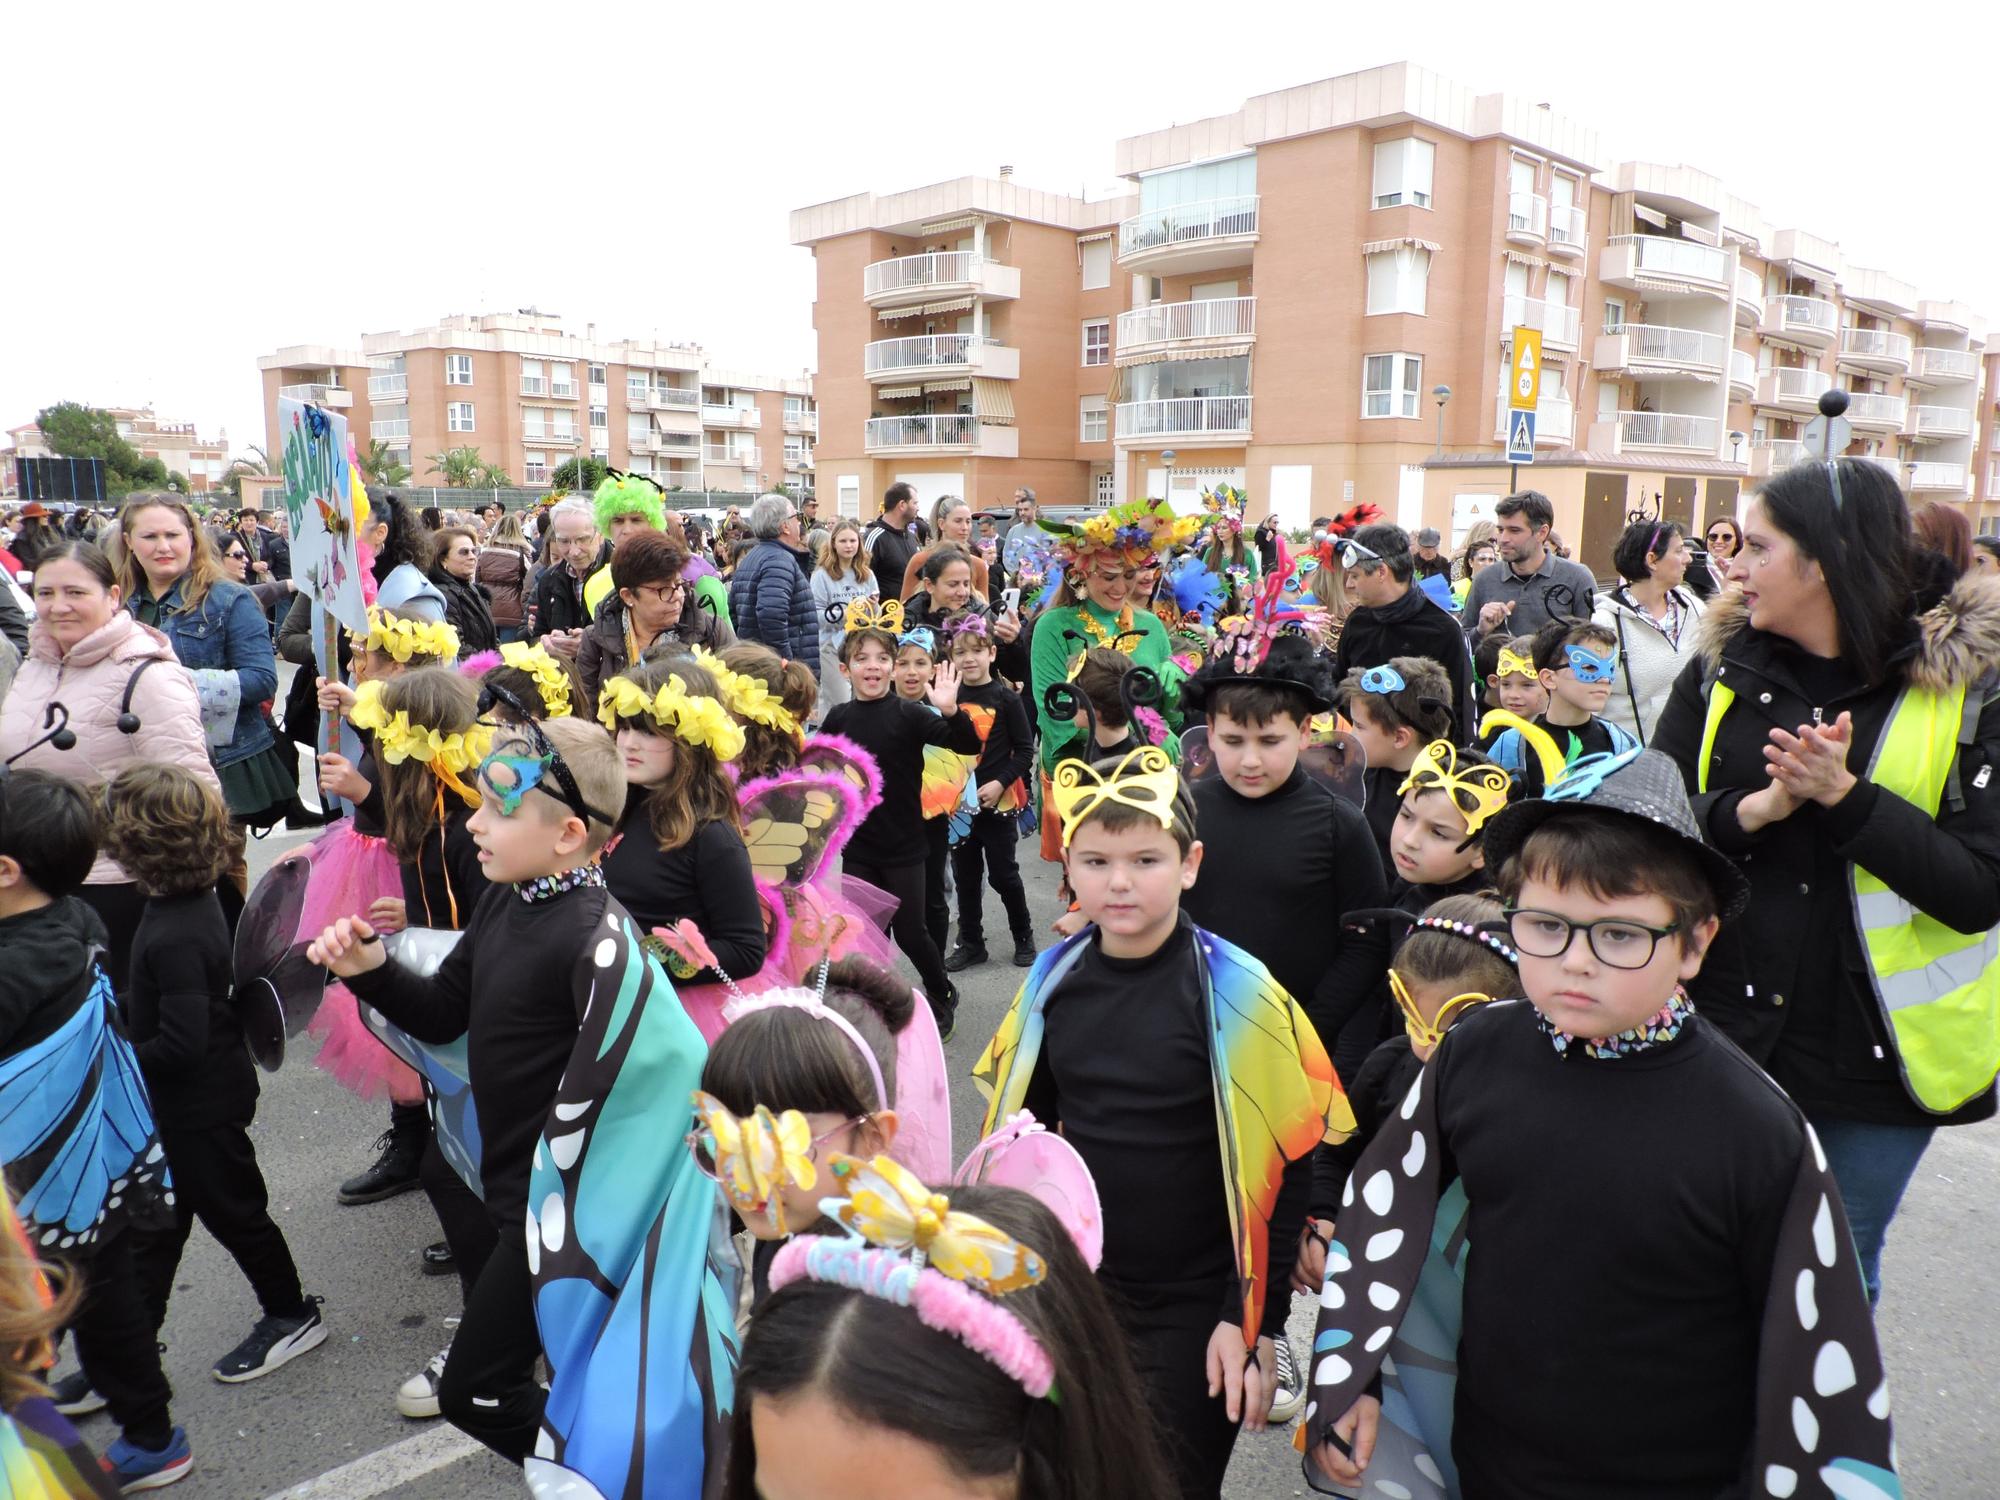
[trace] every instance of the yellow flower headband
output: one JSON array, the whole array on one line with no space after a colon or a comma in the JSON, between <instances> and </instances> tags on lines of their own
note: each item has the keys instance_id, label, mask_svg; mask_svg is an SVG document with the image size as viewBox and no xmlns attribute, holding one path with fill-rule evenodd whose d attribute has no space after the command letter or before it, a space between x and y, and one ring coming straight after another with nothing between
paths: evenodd
<instances>
[{"instance_id":1,"label":"yellow flower headband","mask_svg":"<svg viewBox=\"0 0 2000 1500\"><path fill-rule=\"evenodd\" d=\"M1467 846L1476 838L1488 820L1507 806L1512 780L1505 768L1489 763L1472 763L1460 770L1457 749L1450 741L1440 739L1425 746L1396 792L1399 797L1412 791L1445 790L1463 817L1468 831Z\"/></svg>"},{"instance_id":2,"label":"yellow flower headband","mask_svg":"<svg viewBox=\"0 0 2000 1500\"><path fill-rule=\"evenodd\" d=\"M904 610L899 598L880 603L872 597L862 596L850 601L846 607L844 619L845 628L850 631L877 628L896 633L902 630L904 623Z\"/></svg>"},{"instance_id":3,"label":"yellow flower headband","mask_svg":"<svg viewBox=\"0 0 2000 1500\"><path fill-rule=\"evenodd\" d=\"M1107 778L1081 759L1066 759L1058 763L1052 777L1050 798L1062 826L1062 844L1066 850L1077 827L1108 800L1156 817L1164 830L1171 832L1178 826L1192 835L1194 820L1191 801L1173 760L1160 747L1148 746L1125 753Z\"/></svg>"},{"instance_id":4,"label":"yellow flower headband","mask_svg":"<svg viewBox=\"0 0 2000 1500\"><path fill-rule=\"evenodd\" d=\"M715 679L723 701L730 713L740 720L747 720L786 734L797 735L799 730L798 719L760 678L731 671L719 657L698 646L691 653L697 662L708 670Z\"/></svg>"},{"instance_id":5,"label":"yellow flower headband","mask_svg":"<svg viewBox=\"0 0 2000 1500\"><path fill-rule=\"evenodd\" d=\"M1496 676L1500 678L1518 675L1539 683L1539 672L1535 665L1532 654L1524 655L1518 654L1503 646L1499 654Z\"/></svg>"},{"instance_id":6,"label":"yellow flower headband","mask_svg":"<svg viewBox=\"0 0 2000 1500\"><path fill-rule=\"evenodd\" d=\"M380 652L405 665L417 655L449 663L459 654L459 636L449 623L394 616L379 606L370 606L368 613L369 628L366 634L350 631L349 638L354 649Z\"/></svg>"},{"instance_id":7,"label":"yellow flower headband","mask_svg":"<svg viewBox=\"0 0 2000 1500\"><path fill-rule=\"evenodd\" d=\"M569 717L572 713L570 681L568 675L544 647L519 641L501 644L500 653L505 665L525 672L532 678L548 718Z\"/></svg>"},{"instance_id":8,"label":"yellow flower headband","mask_svg":"<svg viewBox=\"0 0 2000 1500\"><path fill-rule=\"evenodd\" d=\"M475 769L492 749L493 728L477 722L467 731L447 734L415 722L401 709L390 715L382 702L382 683L369 680L357 690L356 701L348 717L357 728L372 733L375 749L384 762L392 764L415 761L425 764L469 806L478 807L482 801L475 787L464 780L466 773Z\"/></svg>"},{"instance_id":9,"label":"yellow flower headband","mask_svg":"<svg viewBox=\"0 0 2000 1500\"><path fill-rule=\"evenodd\" d=\"M603 725L615 733L620 719L647 717L688 745L708 747L719 761L734 761L745 749L745 733L720 702L711 697L689 694L682 678L676 673L651 696L639 684L624 676L611 678L600 692L598 718Z\"/></svg>"}]
</instances>

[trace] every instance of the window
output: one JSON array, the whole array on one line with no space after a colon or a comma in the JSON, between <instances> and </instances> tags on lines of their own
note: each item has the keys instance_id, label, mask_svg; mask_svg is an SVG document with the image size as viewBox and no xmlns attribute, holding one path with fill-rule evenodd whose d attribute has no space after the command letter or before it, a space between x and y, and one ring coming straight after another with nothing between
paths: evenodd
<instances>
[{"instance_id":1,"label":"window","mask_svg":"<svg viewBox=\"0 0 2000 1500\"><path fill-rule=\"evenodd\" d=\"M643 414L628 415L628 445L635 448L644 447L648 440L651 427L650 419Z\"/></svg>"},{"instance_id":2,"label":"window","mask_svg":"<svg viewBox=\"0 0 2000 1500\"><path fill-rule=\"evenodd\" d=\"M1087 366L1101 366L1110 363L1111 327L1109 319L1095 319L1084 322L1082 326L1082 365Z\"/></svg>"},{"instance_id":3,"label":"window","mask_svg":"<svg viewBox=\"0 0 2000 1500\"><path fill-rule=\"evenodd\" d=\"M575 440L574 411L566 408L558 408L549 413L552 420L552 436L561 439Z\"/></svg>"},{"instance_id":4,"label":"window","mask_svg":"<svg viewBox=\"0 0 2000 1500\"><path fill-rule=\"evenodd\" d=\"M606 384L606 368L604 364L593 363L588 366L588 379L590 384L600 386Z\"/></svg>"},{"instance_id":5,"label":"window","mask_svg":"<svg viewBox=\"0 0 2000 1500\"><path fill-rule=\"evenodd\" d=\"M448 432L475 432L474 404L470 402L454 402L447 405Z\"/></svg>"},{"instance_id":6,"label":"window","mask_svg":"<svg viewBox=\"0 0 2000 1500\"><path fill-rule=\"evenodd\" d=\"M1398 206L1431 207L1435 146L1431 142L1409 137L1375 144L1372 208L1379 209Z\"/></svg>"},{"instance_id":7,"label":"window","mask_svg":"<svg viewBox=\"0 0 2000 1500\"><path fill-rule=\"evenodd\" d=\"M1115 498L1116 475L1110 471L1103 471L1094 475L1093 483L1095 503L1100 506L1110 506Z\"/></svg>"},{"instance_id":8,"label":"window","mask_svg":"<svg viewBox=\"0 0 2000 1500\"><path fill-rule=\"evenodd\" d=\"M566 363L557 363L550 366L551 394L560 397L575 397L574 373L574 366Z\"/></svg>"},{"instance_id":9,"label":"window","mask_svg":"<svg viewBox=\"0 0 2000 1500\"><path fill-rule=\"evenodd\" d=\"M645 372L629 372L627 378L627 403L642 405L647 401L648 378Z\"/></svg>"},{"instance_id":10,"label":"window","mask_svg":"<svg viewBox=\"0 0 2000 1500\"><path fill-rule=\"evenodd\" d=\"M1429 251L1406 243L1396 249L1367 256L1367 314L1402 313L1424 315L1427 303L1427 279L1431 256Z\"/></svg>"},{"instance_id":11,"label":"window","mask_svg":"<svg viewBox=\"0 0 2000 1500\"><path fill-rule=\"evenodd\" d=\"M468 354L447 354L446 359L446 384L469 386L473 384L472 357Z\"/></svg>"},{"instance_id":12,"label":"window","mask_svg":"<svg viewBox=\"0 0 2000 1500\"><path fill-rule=\"evenodd\" d=\"M1087 290L1107 288L1110 284L1112 260L1112 239L1104 238L1081 245L1082 289Z\"/></svg>"},{"instance_id":13,"label":"window","mask_svg":"<svg viewBox=\"0 0 2000 1500\"><path fill-rule=\"evenodd\" d=\"M1108 440L1108 421L1107 398L1101 395L1082 397L1080 401L1080 442L1103 442Z\"/></svg>"},{"instance_id":14,"label":"window","mask_svg":"<svg viewBox=\"0 0 2000 1500\"><path fill-rule=\"evenodd\" d=\"M521 367L521 395L542 395L546 390L543 362L539 360L523 360Z\"/></svg>"},{"instance_id":15,"label":"window","mask_svg":"<svg viewBox=\"0 0 2000 1500\"><path fill-rule=\"evenodd\" d=\"M1622 299L1607 297L1604 306L1603 332L1616 333L1624 329L1626 312L1625 304Z\"/></svg>"},{"instance_id":16,"label":"window","mask_svg":"<svg viewBox=\"0 0 2000 1500\"><path fill-rule=\"evenodd\" d=\"M589 426L593 429L601 429L608 427L608 408L601 406L592 406L589 410Z\"/></svg>"},{"instance_id":17,"label":"window","mask_svg":"<svg viewBox=\"0 0 2000 1500\"><path fill-rule=\"evenodd\" d=\"M1180 205L1256 195L1256 158L1253 152L1148 174L1141 179L1141 212L1145 213Z\"/></svg>"},{"instance_id":18,"label":"window","mask_svg":"<svg viewBox=\"0 0 2000 1500\"><path fill-rule=\"evenodd\" d=\"M1419 403L1422 387L1422 362L1420 357L1406 354L1368 355L1364 361L1364 393L1363 416L1369 418L1391 417L1414 418L1419 415Z\"/></svg>"},{"instance_id":19,"label":"window","mask_svg":"<svg viewBox=\"0 0 2000 1500\"><path fill-rule=\"evenodd\" d=\"M523 437L530 439L542 439L545 435L545 413L542 408L524 407L522 411Z\"/></svg>"},{"instance_id":20,"label":"window","mask_svg":"<svg viewBox=\"0 0 2000 1500\"><path fill-rule=\"evenodd\" d=\"M539 451L529 450L525 454L524 483L531 485L539 485L547 482L547 454Z\"/></svg>"}]
</instances>

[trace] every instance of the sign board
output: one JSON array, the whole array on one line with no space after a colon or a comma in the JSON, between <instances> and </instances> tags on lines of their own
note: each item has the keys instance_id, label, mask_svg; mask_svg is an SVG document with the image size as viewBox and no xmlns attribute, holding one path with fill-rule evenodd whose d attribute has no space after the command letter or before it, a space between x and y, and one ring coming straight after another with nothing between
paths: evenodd
<instances>
[{"instance_id":1,"label":"sign board","mask_svg":"<svg viewBox=\"0 0 2000 1500\"><path fill-rule=\"evenodd\" d=\"M1507 445L1506 460L1512 464L1532 464L1535 460L1535 433L1537 413L1531 410L1510 410L1507 415Z\"/></svg>"},{"instance_id":2,"label":"sign board","mask_svg":"<svg viewBox=\"0 0 2000 1500\"><path fill-rule=\"evenodd\" d=\"M1837 457L1844 453L1852 439L1850 422L1844 416L1817 415L1807 423L1801 433L1803 459L1810 461L1818 461L1827 456Z\"/></svg>"},{"instance_id":3,"label":"sign board","mask_svg":"<svg viewBox=\"0 0 2000 1500\"><path fill-rule=\"evenodd\" d=\"M283 501L290 525L292 570L295 586L313 600L315 660L319 676L338 677L338 627L365 634L368 630L367 607L362 591L356 515L356 495L364 493L352 464L345 417L282 395L277 404L282 443ZM342 747L340 714L320 714L321 753L337 753Z\"/></svg>"},{"instance_id":4,"label":"sign board","mask_svg":"<svg viewBox=\"0 0 2000 1500\"><path fill-rule=\"evenodd\" d=\"M1509 405L1515 411L1534 411L1537 406L1542 364L1542 333L1538 330L1517 326L1512 329L1511 338Z\"/></svg>"}]
</instances>

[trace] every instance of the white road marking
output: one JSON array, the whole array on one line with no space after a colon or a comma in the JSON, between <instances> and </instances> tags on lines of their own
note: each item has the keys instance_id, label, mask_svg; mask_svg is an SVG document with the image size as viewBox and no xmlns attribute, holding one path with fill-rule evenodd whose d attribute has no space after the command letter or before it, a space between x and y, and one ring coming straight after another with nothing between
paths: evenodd
<instances>
[{"instance_id":1,"label":"white road marking","mask_svg":"<svg viewBox=\"0 0 2000 1500\"><path fill-rule=\"evenodd\" d=\"M322 1497L338 1497L342 1500L364 1500L393 1490L481 1451L484 1445L445 1423L435 1423L417 1435L365 1455L346 1464L268 1496L265 1500L318 1500Z\"/></svg>"}]
</instances>

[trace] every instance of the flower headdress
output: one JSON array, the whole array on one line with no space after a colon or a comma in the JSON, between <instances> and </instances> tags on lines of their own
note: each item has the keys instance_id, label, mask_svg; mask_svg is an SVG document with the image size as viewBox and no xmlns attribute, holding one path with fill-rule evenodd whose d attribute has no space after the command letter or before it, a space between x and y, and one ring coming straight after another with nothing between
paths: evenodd
<instances>
[{"instance_id":1,"label":"flower headdress","mask_svg":"<svg viewBox=\"0 0 2000 1500\"><path fill-rule=\"evenodd\" d=\"M687 745L708 747L719 761L734 761L742 752L746 743L743 729L714 697L689 693L683 679L676 672L652 695L628 677L616 676L606 682L600 693L598 719L606 728L615 732L620 719L647 717Z\"/></svg>"},{"instance_id":2,"label":"flower headdress","mask_svg":"<svg viewBox=\"0 0 2000 1500\"><path fill-rule=\"evenodd\" d=\"M458 632L448 623L394 615L382 606L369 606L367 632L349 632L349 639L353 649L380 652L403 664L418 655L448 663L456 658L459 648Z\"/></svg>"},{"instance_id":3,"label":"flower headdress","mask_svg":"<svg viewBox=\"0 0 2000 1500\"><path fill-rule=\"evenodd\" d=\"M798 735L799 720L761 678L733 671L717 656L703 648L695 647L691 654L715 678L722 701L733 716L787 734Z\"/></svg>"},{"instance_id":4,"label":"flower headdress","mask_svg":"<svg viewBox=\"0 0 2000 1500\"><path fill-rule=\"evenodd\" d=\"M1179 516L1167 500L1133 500L1077 523L1038 518L1037 525L1057 538L1057 550L1068 568L1104 554L1116 555L1134 568L1169 551L1175 544L1189 541L1204 525L1200 515Z\"/></svg>"},{"instance_id":5,"label":"flower headdress","mask_svg":"<svg viewBox=\"0 0 2000 1500\"><path fill-rule=\"evenodd\" d=\"M481 803L480 793L463 779L468 771L475 771L491 749L494 733L492 726L478 722L463 732L442 733L433 727L415 723L404 709L389 714L382 701L382 683L372 680L361 684L348 718L357 728L371 733L377 754L389 765L413 761L427 765L442 784L449 786L466 805L477 808Z\"/></svg>"},{"instance_id":6,"label":"flower headdress","mask_svg":"<svg viewBox=\"0 0 2000 1500\"><path fill-rule=\"evenodd\" d=\"M1233 662L1236 673L1247 675L1256 671L1280 633L1305 631L1319 611L1285 595L1284 586L1290 571L1290 553L1282 538L1277 540L1278 564L1259 586L1248 614L1231 616L1220 621L1213 656Z\"/></svg>"},{"instance_id":7,"label":"flower headdress","mask_svg":"<svg viewBox=\"0 0 2000 1500\"><path fill-rule=\"evenodd\" d=\"M1194 834L1195 818L1192 799L1171 757L1160 747L1148 746L1125 753L1107 776L1080 759L1064 759L1057 764L1051 781L1050 800L1061 823L1063 847L1067 849L1077 827L1106 802L1116 803L1157 818L1163 830Z\"/></svg>"},{"instance_id":8,"label":"flower headdress","mask_svg":"<svg viewBox=\"0 0 2000 1500\"><path fill-rule=\"evenodd\" d=\"M1247 507L1247 497L1243 491L1223 482L1203 492L1202 505L1210 526L1238 534L1242 531Z\"/></svg>"}]
</instances>

